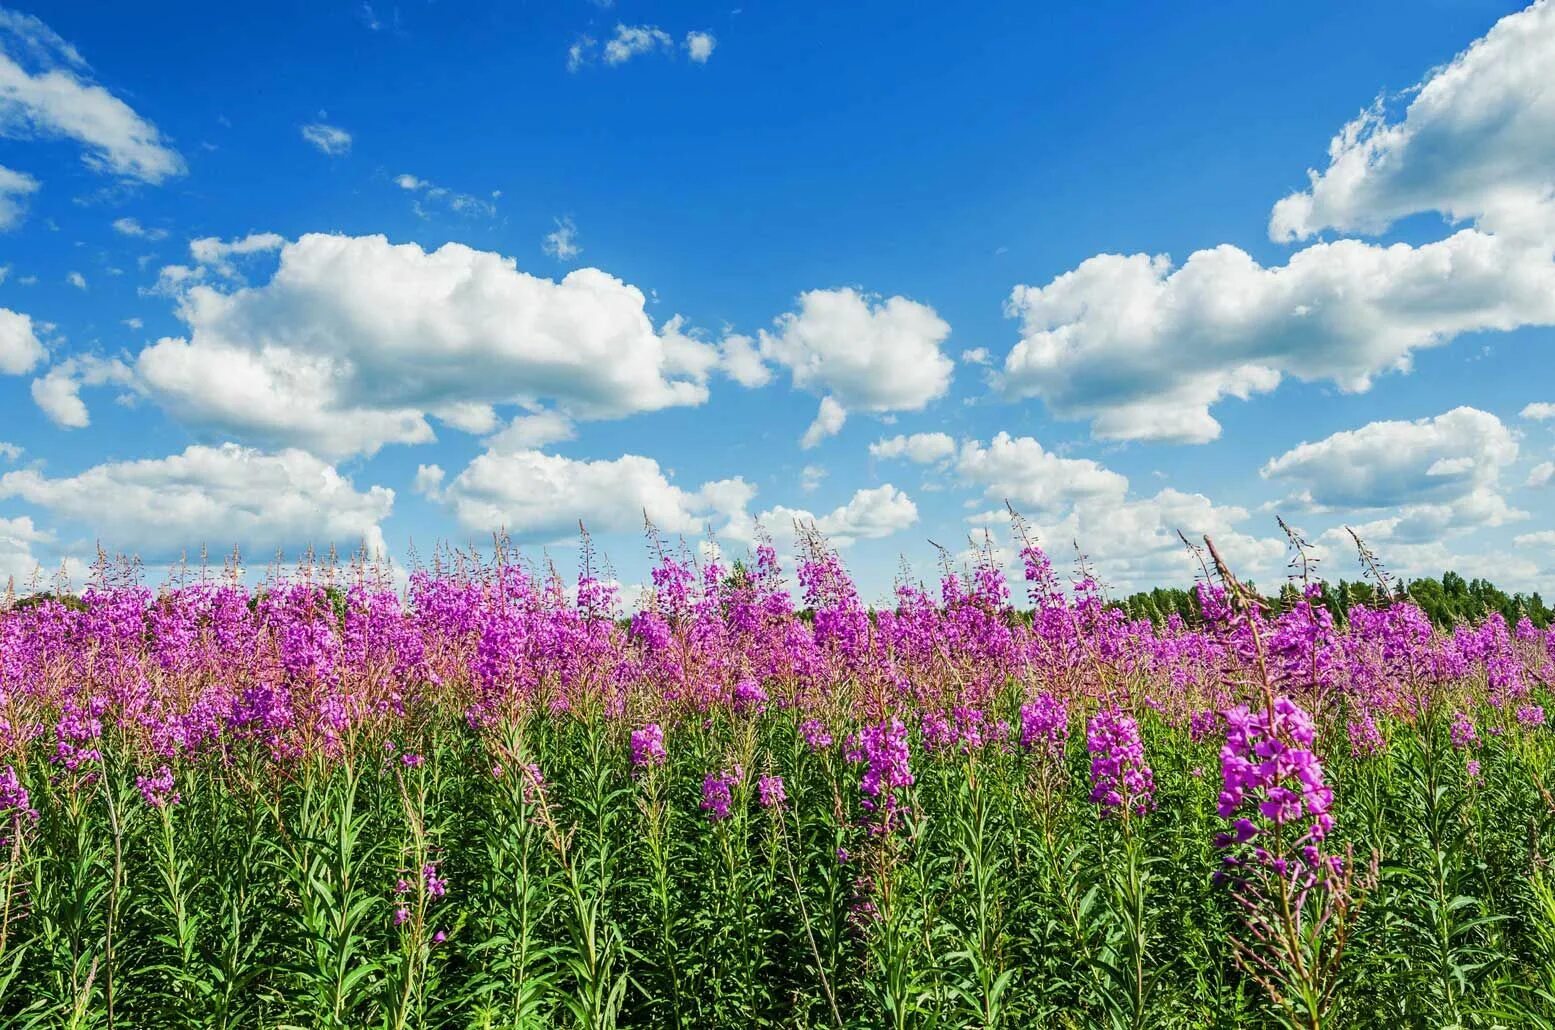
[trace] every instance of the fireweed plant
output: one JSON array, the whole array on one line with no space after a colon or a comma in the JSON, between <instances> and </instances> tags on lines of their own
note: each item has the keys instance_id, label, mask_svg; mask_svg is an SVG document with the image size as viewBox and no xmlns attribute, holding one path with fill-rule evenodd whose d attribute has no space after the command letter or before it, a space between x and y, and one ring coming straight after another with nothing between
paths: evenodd
<instances>
[{"instance_id":1,"label":"fireweed plant","mask_svg":"<svg viewBox=\"0 0 1555 1030\"><path fill-rule=\"evenodd\" d=\"M1109 603L1083 564L1067 584L1020 524L1025 581L1013 590L989 554L931 588L903 581L889 607L868 609L835 551L808 535L790 584L770 546L731 566L657 544L651 585L630 615L588 557L574 585L500 547L491 558L441 553L399 592L370 564L309 563L250 587L232 570L145 587L130 566L100 565L86 591L6 600L0 610L0 1026L28 1028L1028 1027L1555 1026L1555 732L1549 726L1555 631L1496 615L1443 631L1383 585L1378 605L1331 614L1307 575L1276 606L1243 584L1209 551L1196 620L1133 621Z\"/></svg>"}]
</instances>

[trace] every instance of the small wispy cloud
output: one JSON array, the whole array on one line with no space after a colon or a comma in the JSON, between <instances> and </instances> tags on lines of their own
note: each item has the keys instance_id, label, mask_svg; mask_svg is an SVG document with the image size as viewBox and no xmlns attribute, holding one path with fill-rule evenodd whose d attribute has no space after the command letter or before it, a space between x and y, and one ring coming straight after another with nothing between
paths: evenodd
<instances>
[{"instance_id":1,"label":"small wispy cloud","mask_svg":"<svg viewBox=\"0 0 1555 1030\"><path fill-rule=\"evenodd\" d=\"M112 223L113 229L118 233L125 236L156 241L164 239L168 236L168 231L161 228L143 226L138 220L132 217L121 217Z\"/></svg>"},{"instance_id":2,"label":"small wispy cloud","mask_svg":"<svg viewBox=\"0 0 1555 1030\"><path fill-rule=\"evenodd\" d=\"M394 177L393 182L401 189L417 195L416 213L422 217L427 217L427 211L421 204L422 200L439 204L460 215L493 217L497 213L494 201L501 193L493 190L490 200L452 190L408 173L403 173Z\"/></svg>"},{"instance_id":3,"label":"small wispy cloud","mask_svg":"<svg viewBox=\"0 0 1555 1030\"><path fill-rule=\"evenodd\" d=\"M322 122L317 122L301 126L301 135L309 143L326 155L338 156L349 152L353 142L352 134L342 128Z\"/></svg>"},{"instance_id":4,"label":"small wispy cloud","mask_svg":"<svg viewBox=\"0 0 1555 1030\"><path fill-rule=\"evenodd\" d=\"M617 24L612 35L602 43L589 35L579 36L568 48L567 65L569 71L575 72L599 59L607 66L620 66L641 55L650 54L673 54L676 50L675 37L658 26ZM693 63L707 63L718 41L709 31L689 31L681 44L687 56Z\"/></svg>"},{"instance_id":5,"label":"small wispy cloud","mask_svg":"<svg viewBox=\"0 0 1555 1030\"><path fill-rule=\"evenodd\" d=\"M563 261L571 261L581 254L583 249L577 240L578 232L572 218L555 219L556 228L544 237L542 245L544 253Z\"/></svg>"}]
</instances>

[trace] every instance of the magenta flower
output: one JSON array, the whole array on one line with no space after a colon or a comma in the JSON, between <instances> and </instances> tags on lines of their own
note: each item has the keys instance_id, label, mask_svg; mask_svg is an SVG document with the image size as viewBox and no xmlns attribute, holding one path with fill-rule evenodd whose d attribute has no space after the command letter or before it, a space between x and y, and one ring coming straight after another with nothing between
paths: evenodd
<instances>
[{"instance_id":1,"label":"magenta flower","mask_svg":"<svg viewBox=\"0 0 1555 1030\"><path fill-rule=\"evenodd\" d=\"M1105 709L1090 719L1087 729L1087 746L1091 756L1091 800L1099 806L1103 815L1113 812L1130 812L1141 814L1153 806L1154 783L1152 770L1146 761L1137 720L1118 709Z\"/></svg>"},{"instance_id":2,"label":"magenta flower","mask_svg":"<svg viewBox=\"0 0 1555 1030\"><path fill-rule=\"evenodd\" d=\"M1465 750L1478 744L1479 740L1473 718L1461 711L1454 714L1450 728L1450 739L1453 747L1459 750Z\"/></svg>"},{"instance_id":3,"label":"magenta flower","mask_svg":"<svg viewBox=\"0 0 1555 1030\"><path fill-rule=\"evenodd\" d=\"M787 799L783 778L779 775L768 775L760 778L757 785L758 791L758 799L761 807L769 809L783 806Z\"/></svg>"},{"instance_id":4,"label":"magenta flower","mask_svg":"<svg viewBox=\"0 0 1555 1030\"><path fill-rule=\"evenodd\" d=\"M732 799L732 787L739 782L740 778L735 772L726 771L715 774L709 774L704 778L702 802L700 806L707 814L710 822L719 822L729 818Z\"/></svg>"},{"instance_id":5,"label":"magenta flower","mask_svg":"<svg viewBox=\"0 0 1555 1030\"><path fill-rule=\"evenodd\" d=\"M1042 693L1032 700L1022 705L1020 709L1021 730L1020 745L1025 750L1040 749L1051 757L1061 754L1069 734L1069 713L1067 705L1049 693Z\"/></svg>"},{"instance_id":6,"label":"magenta flower","mask_svg":"<svg viewBox=\"0 0 1555 1030\"><path fill-rule=\"evenodd\" d=\"M667 760L667 751L664 744L664 736L662 728L658 723L650 723L640 729L632 731L630 736L631 762L634 767L649 767L661 765Z\"/></svg>"},{"instance_id":7,"label":"magenta flower","mask_svg":"<svg viewBox=\"0 0 1555 1030\"><path fill-rule=\"evenodd\" d=\"M1326 786L1321 762L1311 750L1316 731L1308 714L1288 698L1276 699L1272 712L1251 713L1245 705L1226 712L1227 740L1221 751L1222 787L1218 807L1221 818L1234 818L1250 801L1260 814L1277 826L1305 819L1310 820L1308 833L1313 841L1322 841L1332 829L1332 790Z\"/></svg>"},{"instance_id":8,"label":"magenta flower","mask_svg":"<svg viewBox=\"0 0 1555 1030\"><path fill-rule=\"evenodd\" d=\"M137 776L136 784L146 804L154 808L180 804L181 796L174 788L173 774L168 766L163 765L151 776Z\"/></svg>"}]
</instances>

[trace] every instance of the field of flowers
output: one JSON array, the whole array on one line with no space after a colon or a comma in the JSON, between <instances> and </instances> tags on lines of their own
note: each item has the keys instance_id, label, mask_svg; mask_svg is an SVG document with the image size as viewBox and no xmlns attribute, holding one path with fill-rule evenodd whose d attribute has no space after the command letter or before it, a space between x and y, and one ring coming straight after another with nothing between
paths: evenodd
<instances>
[{"instance_id":1,"label":"field of flowers","mask_svg":"<svg viewBox=\"0 0 1555 1030\"><path fill-rule=\"evenodd\" d=\"M742 565L663 554L643 603L627 618L612 588L586 570L575 585L511 560L447 562L415 572L403 597L367 569L311 569L252 588L218 575L151 590L106 573L84 595L16 601L0 614L0 1021L8 1027L926 1027L1555 1026L1555 740L1546 726L1555 631L1496 615L1443 631L1405 601L1333 614L1306 600L1267 606L1207 552L1197 623L1129 621L1082 572L1065 586L1038 547L1025 547L1026 582L1013 592L992 562L944 578L937 592L901 585L893 609L868 612L834 551L808 539L791 592L770 546Z\"/></svg>"}]
</instances>

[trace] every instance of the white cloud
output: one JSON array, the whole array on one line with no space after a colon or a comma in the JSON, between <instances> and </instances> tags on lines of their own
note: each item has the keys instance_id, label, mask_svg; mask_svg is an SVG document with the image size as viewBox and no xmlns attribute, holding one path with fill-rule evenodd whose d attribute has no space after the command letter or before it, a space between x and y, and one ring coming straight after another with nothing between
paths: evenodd
<instances>
[{"instance_id":1,"label":"white cloud","mask_svg":"<svg viewBox=\"0 0 1555 1030\"><path fill-rule=\"evenodd\" d=\"M47 352L37 337L32 319L27 315L0 307L0 374L18 375L27 373L47 358Z\"/></svg>"},{"instance_id":2,"label":"white cloud","mask_svg":"<svg viewBox=\"0 0 1555 1030\"><path fill-rule=\"evenodd\" d=\"M613 37L604 44L604 61L610 65L619 65L640 54L672 47L671 37L665 31L653 26L629 26L618 23Z\"/></svg>"},{"instance_id":3,"label":"white cloud","mask_svg":"<svg viewBox=\"0 0 1555 1030\"><path fill-rule=\"evenodd\" d=\"M801 472L800 487L803 492L810 493L818 489L829 473L823 466L812 464L804 466Z\"/></svg>"},{"instance_id":4,"label":"white cloud","mask_svg":"<svg viewBox=\"0 0 1555 1030\"><path fill-rule=\"evenodd\" d=\"M1555 66L1555 5L1543 1L1499 20L1485 36L1406 94L1410 101L1401 121L1391 122L1380 101L1344 127L1330 144L1328 169L1310 172L1310 188L1282 199L1273 209L1269 229L1273 240L1305 239L1325 228L1374 234L1413 212L1436 211L1455 221L1472 220L1494 233L1533 236L1547 243L1555 233L1555 90L1550 89L1550 69Z\"/></svg>"},{"instance_id":5,"label":"white cloud","mask_svg":"<svg viewBox=\"0 0 1555 1030\"><path fill-rule=\"evenodd\" d=\"M732 334L724 337L719 346L719 368L737 383L748 388L759 388L767 385L773 379L771 370L762 359L756 342L746 335Z\"/></svg>"},{"instance_id":6,"label":"white cloud","mask_svg":"<svg viewBox=\"0 0 1555 1030\"><path fill-rule=\"evenodd\" d=\"M544 237L542 247L544 253L562 261L572 261L583 252L582 246L577 242L578 232L573 220L569 217L555 220L555 229Z\"/></svg>"},{"instance_id":7,"label":"white cloud","mask_svg":"<svg viewBox=\"0 0 1555 1030\"><path fill-rule=\"evenodd\" d=\"M112 223L112 227L117 233L130 237L146 239L152 241L158 241L166 238L169 234L166 229L142 226L137 219L131 217L122 217L117 219Z\"/></svg>"},{"instance_id":8,"label":"white cloud","mask_svg":"<svg viewBox=\"0 0 1555 1030\"><path fill-rule=\"evenodd\" d=\"M1528 420L1541 421L1555 419L1555 403L1545 402L1535 402L1527 405L1520 411L1520 417Z\"/></svg>"},{"instance_id":9,"label":"white cloud","mask_svg":"<svg viewBox=\"0 0 1555 1030\"><path fill-rule=\"evenodd\" d=\"M870 456L880 459L896 459L903 458L921 464L934 464L949 458L956 453L956 444L953 438L943 432L931 432L882 438L869 446Z\"/></svg>"},{"instance_id":10,"label":"white cloud","mask_svg":"<svg viewBox=\"0 0 1555 1030\"><path fill-rule=\"evenodd\" d=\"M399 174L393 180L401 189L418 194L421 199L441 205L459 215L493 217L496 213L496 206L492 201L450 189L410 174ZM419 199L414 206L416 213L425 218L427 214Z\"/></svg>"},{"instance_id":11,"label":"white cloud","mask_svg":"<svg viewBox=\"0 0 1555 1030\"><path fill-rule=\"evenodd\" d=\"M90 424L88 409L79 395L83 387L95 387L112 384L131 388L134 384L134 375L131 369L118 359L104 359L91 355L80 355L56 364L43 377L33 380L30 391L34 401L54 424L66 429L85 428Z\"/></svg>"},{"instance_id":12,"label":"white cloud","mask_svg":"<svg viewBox=\"0 0 1555 1030\"><path fill-rule=\"evenodd\" d=\"M948 391L954 364L940 349L951 329L931 307L897 296L877 302L850 288L811 291L799 296L799 311L786 313L775 321L775 331L761 331L758 350L762 359L789 369L794 386L824 396L816 422L805 435L806 447L838 430L848 411L886 412L919 410ZM749 345L725 340L724 367L732 370L748 362ZM758 378L746 367L735 377L743 382Z\"/></svg>"},{"instance_id":13,"label":"white cloud","mask_svg":"<svg viewBox=\"0 0 1555 1030\"><path fill-rule=\"evenodd\" d=\"M445 478L445 471L441 466L434 464L420 464L417 468L413 483L413 492L435 499L440 496L441 486Z\"/></svg>"},{"instance_id":14,"label":"white cloud","mask_svg":"<svg viewBox=\"0 0 1555 1030\"><path fill-rule=\"evenodd\" d=\"M580 520L593 532L639 532L645 515L664 533L697 533L707 525L742 512L755 490L739 478L709 482L692 491L673 485L654 459L629 454L613 460L576 460L532 450L488 451L476 457L447 487L443 494L463 528L482 533L504 529L519 542L545 542L575 538Z\"/></svg>"},{"instance_id":15,"label":"white cloud","mask_svg":"<svg viewBox=\"0 0 1555 1030\"><path fill-rule=\"evenodd\" d=\"M960 481L981 488L986 498L1010 502L1023 511L1055 512L1090 502L1109 504L1121 502L1128 490L1128 479L1089 459L1065 458L1048 451L1033 437L1015 437L1001 431L986 445L976 440L965 440L958 449L950 437L942 433L917 434L884 439L871 446L871 455L881 459L901 458L921 464L946 463Z\"/></svg>"},{"instance_id":16,"label":"white cloud","mask_svg":"<svg viewBox=\"0 0 1555 1030\"><path fill-rule=\"evenodd\" d=\"M178 314L190 328L188 338L164 338L141 352L135 368L147 391L183 420L336 455L375 451L387 443L424 443L434 438L426 417L457 404L536 406L547 400L568 419L614 418L673 406L701 404L708 396L706 378L718 361L717 348L686 335L678 318L655 330L639 290L595 268L576 269L558 282L521 272L510 258L451 243L428 253L415 244L392 245L382 236L354 237L314 234L283 245L278 269L265 285L224 290L200 283L181 293Z\"/></svg>"},{"instance_id":17,"label":"white cloud","mask_svg":"<svg viewBox=\"0 0 1555 1030\"><path fill-rule=\"evenodd\" d=\"M8 231L20 225L25 215L26 207L24 198L38 190L40 185L38 181L30 175L0 166L0 232Z\"/></svg>"},{"instance_id":18,"label":"white cloud","mask_svg":"<svg viewBox=\"0 0 1555 1030\"><path fill-rule=\"evenodd\" d=\"M1555 481L1555 462L1545 461L1531 469L1525 485L1529 488L1542 488L1548 486Z\"/></svg>"},{"instance_id":19,"label":"white cloud","mask_svg":"<svg viewBox=\"0 0 1555 1030\"><path fill-rule=\"evenodd\" d=\"M695 63L706 63L710 58L716 46L716 39L710 32L692 31L687 33L684 44L689 59Z\"/></svg>"},{"instance_id":20,"label":"white cloud","mask_svg":"<svg viewBox=\"0 0 1555 1030\"><path fill-rule=\"evenodd\" d=\"M157 128L106 89L90 81L90 69L79 53L37 18L0 9L0 135L15 137L63 137L75 140L85 148L84 162L96 171L154 184L184 172L183 159L164 142Z\"/></svg>"},{"instance_id":21,"label":"white cloud","mask_svg":"<svg viewBox=\"0 0 1555 1030\"><path fill-rule=\"evenodd\" d=\"M179 287L204 279L207 269L229 280L239 278L233 259L277 251L285 244L284 238L275 233L254 233L227 241L214 237L204 237L191 240L188 248L196 267L170 266L163 269L159 286L164 292L176 292Z\"/></svg>"},{"instance_id":22,"label":"white cloud","mask_svg":"<svg viewBox=\"0 0 1555 1030\"><path fill-rule=\"evenodd\" d=\"M1263 583L1282 574L1285 555L1284 538L1252 536L1242 528L1250 513L1242 507L1218 505L1203 495L1168 488L1148 497L1122 499L1103 495L1080 501L1066 510L1029 512L1016 505L1028 519L1033 538L1044 548L1062 577L1081 553L1090 568L1111 591L1123 592L1162 585L1191 583L1200 570L1197 560L1182 542L1179 532L1197 544L1208 534L1239 577ZM983 526L1001 526L1009 521L1005 511L991 511L972 516L968 521Z\"/></svg>"},{"instance_id":23,"label":"white cloud","mask_svg":"<svg viewBox=\"0 0 1555 1030\"><path fill-rule=\"evenodd\" d=\"M1045 450L1038 441L1029 437L1013 437L1001 431L985 447L975 440L964 442L954 464L956 472L963 480L983 486L985 496L994 499L1007 499L1022 509L1055 510L1074 503L1120 501L1128 489L1128 479L1089 459L1064 458Z\"/></svg>"},{"instance_id":24,"label":"white cloud","mask_svg":"<svg viewBox=\"0 0 1555 1030\"><path fill-rule=\"evenodd\" d=\"M1285 480L1299 485L1309 503L1333 508L1360 509L1388 508L1412 504L1457 502L1479 491L1495 489L1502 469L1517 459L1517 438L1494 415L1469 407L1459 407L1436 417L1407 421L1379 421L1299 446L1267 462L1259 472L1264 478Z\"/></svg>"},{"instance_id":25,"label":"white cloud","mask_svg":"<svg viewBox=\"0 0 1555 1030\"><path fill-rule=\"evenodd\" d=\"M78 271L71 271L66 277L66 282L77 289L84 291L88 289L87 283L83 275Z\"/></svg>"},{"instance_id":26,"label":"white cloud","mask_svg":"<svg viewBox=\"0 0 1555 1030\"><path fill-rule=\"evenodd\" d=\"M305 125L300 128L301 135L309 143L326 155L335 156L342 155L350 151L353 141L351 133L342 128L324 123L318 122Z\"/></svg>"},{"instance_id":27,"label":"white cloud","mask_svg":"<svg viewBox=\"0 0 1555 1030\"><path fill-rule=\"evenodd\" d=\"M32 552L33 545L50 542L51 538L48 534L37 529L29 517L9 518L0 517L0 595L9 584L22 591L39 571L40 561Z\"/></svg>"},{"instance_id":28,"label":"white cloud","mask_svg":"<svg viewBox=\"0 0 1555 1030\"><path fill-rule=\"evenodd\" d=\"M1438 346L1465 332L1555 323L1555 264L1544 250L1468 229L1437 243L1381 247L1352 240L1314 245L1295 254L1284 267L1266 268L1232 245L1196 252L1178 269L1164 256L1095 256L1043 287L1016 286L1008 310L1022 319L1023 337L1006 359L1002 386L1013 397L1040 397L1060 418L1089 418L1098 437L1205 442L1221 431L1209 408L1227 397L1243 398L1273 390L1284 376L1331 381L1347 391L1365 391L1379 373L1409 370L1416 350Z\"/></svg>"},{"instance_id":29,"label":"white cloud","mask_svg":"<svg viewBox=\"0 0 1555 1030\"><path fill-rule=\"evenodd\" d=\"M592 37L584 36L571 43L568 50L567 68L569 72L575 72L592 60L592 55L596 42Z\"/></svg>"},{"instance_id":30,"label":"white cloud","mask_svg":"<svg viewBox=\"0 0 1555 1030\"><path fill-rule=\"evenodd\" d=\"M840 431L846 420L846 410L830 395L821 399L816 417L801 438L801 448L810 449L816 446L823 440L835 435Z\"/></svg>"},{"instance_id":31,"label":"white cloud","mask_svg":"<svg viewBox=\"0 0 1555 1030\"><path fill-rule=\"evenodd\" d=\"M1238 248L1226 245L1196 252L1179 268L1163 255L1099 255L1042 287L1016 286L1008 310L1023 321L1022 338L1006 359L1002 384L1011 397L1040 397L1059 417L1088 419L1098 437L1204 442L1221 431L1209 409L1222 400L1270 392L1286 377L1332 382L1345 392L1364 392L1381 373L1410 371L1415 353L1468 333L1555 324L1555 92L1548 88L1548 69L1555 61L1555 5L1542 3L1503 20L1482 40L1416 87L1403 121L1391 124L1377 107L1344 128L1331 145L1329 169L1312 177L1311 188L1277 203L1269 226L1276 239L1305 239L1324 227L1378 232L1408 213L1433 210L1475 224L1435 243L1381 246L1355 240L1316 243L1296 252L1284 266L1263 267Z\"/></svg>"},{"instance_id":32,"label":"white cloud","mask_svg":"<svg viewBox=\"0 0 1555 1030\"><path fill-rule=\"evenodd\" d=\"M1514 540L1517 545L1528 547L1542 547L1555 549L1555 530L1547 530L1518 535Z\"/></svg>"},{"instance_id":33,"label":"white cloud","mask_svg":"<svg viewBox=\"0 0 1555 1030\"><path fill-rule=\"evenodd\" d=\"M132 551L149 560L170 559L208 544L214 551L237 545L252 553L336 545L349 550L363 543L376 552L385 548L380 524L391 512L394 492L376 485L361 493L333 467L298 449L269 454L227 443L219 447L194 446L167 458L100 464L73 476L49 478L36 470L13 471L0 476L0 497L14 497L91 528L109 549Z\"/></svg>"},{"instance_id":34,"label":"white cloud","mask_svg":"<svg viewBox=\"0 0 1555 1030\"><path fill-rule=\"evenodd\" d=\"M821 532L833 546L848 547L860 540L886 538L919 522L917 507L908 495L889 483L879 487L857 490L848 502L825 514L817 515L808 510L779 505L753 516L740 513L721 530L722 534L732 540L749 544L757 539L758 524L785 548L792 545L796 529L812 528Z\"/></svg>"},{"instance_id":35,"label":"white cloud","mask_svg":"<svg viewBox=\"0 0 1555 1030\"><path fill-rule=\"evenodd\" d=\"M572 421L555 411L540 411L535 413L513 417L508 425L485 441L487 448L498 450L524 450L541 448L548 445L573 439L577 435Z\"/></svg>"},{"instance_id":36,"label":"white cloud","mask_svg":"<svg viewBox=\"0 0 1555 1030\"><path fill-rule=\"evenodd\" d=\"M140 318L136 317L132 317L121 320L121 323L131 330L138 331L142 329L144 324Z\"/></svg>"},{"instance_id":37,"label":"white cloud","mask_svg":"<svg viewBox=\"0 0 1555 1030\"><path fill-rule=\"evenodd\" d=\"M960 360L966 364L985 366L991 363L991 354L987 348L980 347L963 350L960 355Z\"/></svg>"},{"instance_id":38,"label":"white cloud","mask_svg":"<svg viewBox=\"0 0 1555 1030\"><path fill-rule=\"evenodd\" d=\"M8 442L0 441L0 457L8 461L15 461L20 459L24 452L24 448Z\"/></svg>"}]
</instances>

